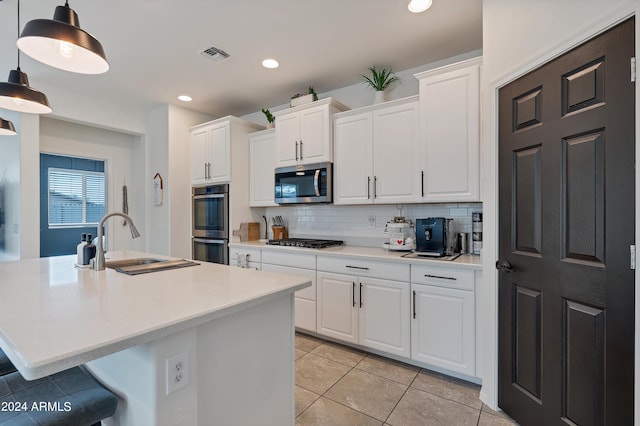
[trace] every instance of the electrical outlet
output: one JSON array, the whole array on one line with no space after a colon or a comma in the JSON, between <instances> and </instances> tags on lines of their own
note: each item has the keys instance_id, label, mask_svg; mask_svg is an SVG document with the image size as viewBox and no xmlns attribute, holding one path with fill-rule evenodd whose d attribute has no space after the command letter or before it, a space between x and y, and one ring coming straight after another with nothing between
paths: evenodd
<instances>
[{"instance_id":1,"label":"electrical outlet","mask_svg":"<svg viewBox=\"0 0 640 426\"><path fill-rule=\"evenodd\" d=\"M375 229L376 225L376 220L375 216L369 216L368 219L369 228L374 229Z\"/></svg>"},{"instance_id":2,"label":"electrical outlet","mask_svg":"<svg viewBox=\"0 0 640 426\"><path fill-rule=\"evenodd\" d=\"M188 353L187 352L183 352L165 360L166 368L166 395L168 395L183 387L187 386L189 382Z\"/></svg>"}]
</instances>

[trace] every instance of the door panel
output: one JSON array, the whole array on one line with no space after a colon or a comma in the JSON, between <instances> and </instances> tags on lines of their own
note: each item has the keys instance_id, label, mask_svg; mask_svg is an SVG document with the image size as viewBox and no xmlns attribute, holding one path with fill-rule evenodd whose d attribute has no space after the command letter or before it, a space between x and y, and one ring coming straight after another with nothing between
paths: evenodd
<instances>
[{"instance_id":1,"label":"door panel","mask_svg":"<svg viewBox=\"0 0 640 426\"><path fill-rule=\"evenodd\" d=\"M634 53L634 20L630 19L502 88L499 94L499 258L511 265L499 274L499 406L522 425L624 425L633 423L634 331L634 274L629 265L629 245L634 244L635 196L635 88L630 79L630 59Z\"/></svg>"}]
</instances>

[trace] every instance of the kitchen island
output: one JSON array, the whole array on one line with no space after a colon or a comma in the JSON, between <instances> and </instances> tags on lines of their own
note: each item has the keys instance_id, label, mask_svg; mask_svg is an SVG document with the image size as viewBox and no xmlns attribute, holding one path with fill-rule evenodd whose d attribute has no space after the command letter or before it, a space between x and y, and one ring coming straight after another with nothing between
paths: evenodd
<instances>
[{"instance_id":1,"label":"kitchen island","mask_svg":"<svg viewBox=\"0 0 640 426\"><path fill-rule=\"evenodd\" d=\"M294 424L294 292L310 285L309 279L207 263L185 268L131 276L108 269L101 271L74 268L75 255L0 263L0 346L26 379L32 380L82 364L119 397L119 405L115 416L104 423L126 425L197 424ZM108 253L108 258L163 257L144 253L127 251ZM176 381L175 360L180 360L182 372Z\"/></svg>"}]
</instances>

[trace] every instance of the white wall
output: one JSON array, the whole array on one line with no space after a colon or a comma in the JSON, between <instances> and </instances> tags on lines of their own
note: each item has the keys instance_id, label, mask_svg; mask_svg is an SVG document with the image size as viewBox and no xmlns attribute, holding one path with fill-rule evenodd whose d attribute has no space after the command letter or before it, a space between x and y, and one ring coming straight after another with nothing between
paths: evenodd
<instances>
[{"instance_id":1,"label":"white wall","mask_svg":"<svg viewBox=\"0 0 640 426\"><path fill-rule=\"evenodd\" d=\"M394 72L400 79L400 83L392 86L386 92L386 100L389 101L417 95L419 91L418 80L413 76L414 74L483 55L481 50L476 50L439 61L404 70L395 70ZM374 92L367 84L359 83L317 94L320 99L324 98L331 97L343 104L351 109L372 105L373 103ZM260 110L242 117L250 121L266 126L267 122L264 115ZM278 111L290 107L288 101L282 104L274 106L264 106L272 112ZM365 70L362 74L366 74Z\"/></svg>"},{"instance_id":2,"label":"white wall","mask_svg":"<svg viewBox=\"0 0 640 426\"><path fill-rule=\"evenodd\" d=\"M190 171L191 154L188 127L211 120L210 116L170 105L163 105L148 113L147 128L147 175L144 179L149 208L147 221L149 234L147 251L155 253L187 258L191 258L190 238L191 234L190 205L191 178ZM155 206L150 196L152 188L152 177L159 172L164 184L163 205Z\"/></svg>"},{"instance_id":3,"label":"white wall","mask_svg":"<svg viewBox=\"0 0 640 426\"><path fill-rule=\"evenodd\" d=\"M483 102L482 156L483 178L484 235L497 235L497 101L496 93L498 88L554 57L566 51L629 16L640 11L640 3L636 0L565 0L561 1L549 0L536 1L524 0L483 0L483 76L482 80ZM485 238L483 253L484 272L483 277L484 304L483 335L483 383L481 398L486 404L495 409L497 401L497 276L494 266L497 256L497 240ZM636 390L636 423L640 421L639 396ZM636 27L636 50L640 44ZM636 196L636 213L638 210L640 197ZM636 218L636 241L638 236L639 226ZM636 337L640 328L636 319ZM636 388L638 383L638 368L636 368ZM636 311L640 304L636 301ZM636 361L639 352L636 348ZM636 115L639 109L637 104Z\"/></svg>"},{"instance_id":4,"label":"white wall","mask_svg":"<svg viewBox=\"0 0 640 426\"><path fill-rule=\"evenodd\" d=\"M43 116L40 120L40 152L45 153L101 160L106 162L105 169L107 188L107 202L106 211L122 211L123 195L122 186L127 185L129 213L142 235L140 239L132 240L128 226L123 226L123 220L116 218L108 219L107 226L108 250L130 249L143 250L145 246L144 241L145 233L145 201L136 195L136 188L142 184L144 168L138 166L145 163L141 137L54 119ZM34 171L40 170L37 162Z\"/></svg>"}]
</instances>

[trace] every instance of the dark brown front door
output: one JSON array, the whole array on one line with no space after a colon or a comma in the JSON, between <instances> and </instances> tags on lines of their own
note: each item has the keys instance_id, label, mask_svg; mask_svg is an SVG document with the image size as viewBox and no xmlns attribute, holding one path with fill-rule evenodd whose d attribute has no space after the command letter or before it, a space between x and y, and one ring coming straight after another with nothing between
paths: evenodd
<instances>
[{"instance_id":1,"label":"dark brown front door","mask_svg":"<svg viewBox=\"0 0 640 426\"><path fill-rule=\"evenodd\" d=\"M630 19L502 88L499 93L499 342L499 406L522 425L633 425L634 337L634 272L630 266L630 245L634 244L635 140L634 84L631 80L631 59L634 54L634 20Z\"/></svg>"}]
</instances>

